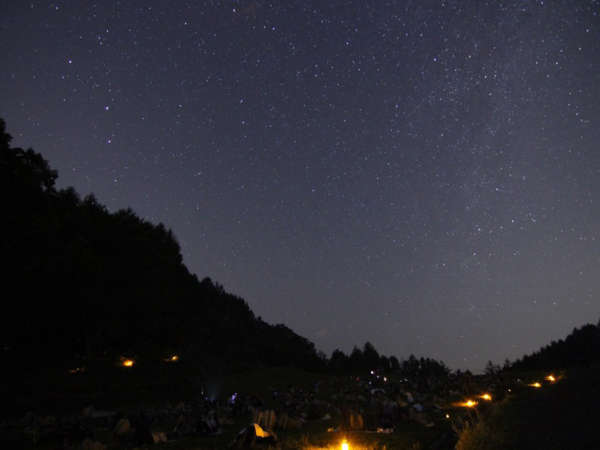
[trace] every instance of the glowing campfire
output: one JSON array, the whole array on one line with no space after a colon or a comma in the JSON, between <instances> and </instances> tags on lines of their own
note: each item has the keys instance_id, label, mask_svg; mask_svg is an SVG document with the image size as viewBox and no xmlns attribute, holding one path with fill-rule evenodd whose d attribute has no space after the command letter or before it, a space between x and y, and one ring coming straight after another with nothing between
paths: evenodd
<instances>
[{"instance_id":1,"label":"glowing campfire","mask_svg":"<svg viewBox=\"0 0 600 450\"><path fill-rule=\"evenodd\" d=\"M341 444L341 450L350 450L350 448L348 442L344 439L342 443Z\"/></svg>"}]
</instances>

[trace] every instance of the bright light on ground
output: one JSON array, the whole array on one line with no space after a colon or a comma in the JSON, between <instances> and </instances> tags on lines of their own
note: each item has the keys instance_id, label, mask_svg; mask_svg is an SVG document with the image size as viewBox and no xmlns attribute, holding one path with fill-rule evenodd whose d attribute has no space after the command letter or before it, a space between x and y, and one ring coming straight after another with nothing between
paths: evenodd
<instances>
[{"instance_id":1,"label":"bright light on ground","mask_svg":"<svg viewBox=\"0 0 600 450\"><path fill-rule=\"evenodd\" d=\"M467 401L456 403L455 406L471 408L477 406L478 402L475 401L470 399L465 400Z\"/></svg>"}]
</instances>

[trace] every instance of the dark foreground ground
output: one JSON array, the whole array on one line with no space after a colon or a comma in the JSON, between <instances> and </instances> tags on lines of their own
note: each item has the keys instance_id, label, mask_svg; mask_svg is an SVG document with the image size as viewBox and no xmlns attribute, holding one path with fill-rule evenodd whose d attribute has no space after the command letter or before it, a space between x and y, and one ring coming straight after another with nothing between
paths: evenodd
<instances>
[{"instance_id":1,"label":"dark foreground ground","mask_svg":"<svg viewBox=\"0 0 600 450\"><path fill-rule=\"evenodd\" d=\"M0 448L104 450L137 448L183 450L225 449L231 445L239 431L257 419L257 411L276 410L279 419L286 395L291 425L274 427L278 437L277 444L260 444L255 448L300 449L340 449L345 438L352 450L398 449L469 450L532 449L556 450L600 449L600 368L589 368L561 372L562 377L555 383L543 381L544 373L515 373L492 377L476 377L445 384L413 382L391 376L382 384L383 376L369 375L338 376L311 373L289 368L255 369L234 374L209 377L201 369L183 365L144 367L127 370L114 365L87 368L85 372L73 374L59 369L18 375L18 369L6 375L0 393L4 399L0 429ZM220 433L172 433L181 417L208 417L218 410ZM402 406L395 410L393 433L379 433L369 420L369 411L391 402ZM132 431L139 424L152 422L147 431L163 432L168 442L145 443ZM459 408L454 403L484 391L492 391L494 399L491 403L481 401L476 408ZM349 427L348 411L361 412L366 423L362 430ZM115 432L115 424L121 419L128 419L132 429L120 435ZM242 407L229 403L232 393L245 400ZM541 380L542 388L529 387L534 380ZM416 412L416 405L422 405L422 412Z\"/></svg>"},{"instance_id":2,"label":"dark foreground ground","mask_svg":"<svg viewBox=\"0 0 600 450\"><path fill-rule=\"evenodd\" d=\"M568 371L557 383L537 389L524 386L516 389L502 402L491 406L489 412L473 427L463 432L457 446L457 450L501 450L520 449L569 450L600 449L600 368L589 368Z\"/></svg>"},{"instance_id":3,"label":"dark foreground ground","mask_svg":"<svg viewBox=\"0 0 600 450\"><path fill-rule=\"evenodd\" d=\"M417 388L398 378L383 381L383 376L367 374L358 376L312 373L290 368L268 368L239 371L233 374L208 376L205 368L179 364L139 366L129 369L113 364L99 364L76 373L61 369L21 373L15 368L5 376L0 395L12 400L1 405L0 448L109 450L138 448L167 449L228 449L242 429L257 420L257 412L276 411L278 421L273 427L279 440L272 448L287 449L340 448L344 438L351 444L350 448L381 449L452 448L456 438L441 409L431 406L433 395L419 394ZM395 411L394 433L378 433L369 413L398 397L404 399L403 415ZM181 418L209 418L217 411L220 432L186 432L184 426L177 425ZM163 432L168 442L146 443L135 432L115 433L116 425L123 417L129 421L132 429L140 429L143 422L150 432ZM348 420L349 413L363 415L365 424L350 428ZM290 418L288 424L282 428L279 419L285 409ZM426 410L418 414L412 406L421 402ZM235 392L238 399L234 404L229 400ZM410 390L411 403L404 397ZM270 448L265 443L257 448ZM173 433L178 428L183 432Z\"/></svg>"}]
</instances>

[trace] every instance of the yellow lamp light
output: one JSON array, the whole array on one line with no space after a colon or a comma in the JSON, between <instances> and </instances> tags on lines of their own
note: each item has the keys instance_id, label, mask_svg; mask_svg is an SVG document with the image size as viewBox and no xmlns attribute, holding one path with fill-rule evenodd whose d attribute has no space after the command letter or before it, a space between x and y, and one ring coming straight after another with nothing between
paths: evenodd
<instances>
[{"instance_id":1,"label":"yellow lamp light","mask_svg":"<svg viewBox=\"0 0 600 450\"><path fill-rule=\"evenodd\" d=\"M551 374L544 378L548 381L553 382L557 381L556 380L556 378Z\"/></svg>"},{"instance_id":2,"label":"yellow lamp light","mask_svg":"<svg viewBox=\"0 0 600 450\"><path fill-rule=\"evenodd\" d=\"M528 385L531 387L536 388L540 388L542 387L541 383L537 382L534 382Z\"/></svg>"},{"instance_id":3,"label":"yellow lamp light","mask_svg":"<svg viewBox=\"0 0 600 450\"><path fill-rule=\"evenodd\" d=\"M132 367L134 365L134 361L130 359L125 359L124 361L123 359L122 365L125 367Z\"/></svg>"},{"instance_id":4,"label":"yellow lamp light","mask_svg":"<svg viewBox=\"0 0 600 450\"><path fill-rule=\"evenodd\" d=\"M493 400L492 399L492 397L489 393L485 393L481 395L478 397L484 400L489 401Z\"/></svg>"}]
</instances>

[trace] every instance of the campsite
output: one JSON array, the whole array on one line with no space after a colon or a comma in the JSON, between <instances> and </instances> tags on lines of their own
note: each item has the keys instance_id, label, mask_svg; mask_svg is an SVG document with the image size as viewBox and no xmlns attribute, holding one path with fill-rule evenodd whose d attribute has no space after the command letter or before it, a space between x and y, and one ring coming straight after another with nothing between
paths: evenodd
<instances>
[{"instance_id":1,"label":"campsite","mask_svg":"<svg viewBox=\"0 0 600 450\"><path fill-rule=\"evenodd\" d=\"M336 348L329 358L311 342L282 324L273 325L256 316L244 299L230 293L209 278L200 280L183 265L179 245L171 231L140 218L131 209L111 213L91 195L81 200L73 189L55 189L56 172L35 151L9 147L10 138L2 121L4 189L16 193L6 205L13 211L3 246L12 262L6 280L26 298L44 298L48 289L62 294L57 303L35 303L35 314L30 314L32 303L15 302L15 317L27 317L26 322L7 321L3 329L2 359L9 362L2 371L1 395L12 400L1 404L0 434L4 448L88 450L153 449L201 450L233 448L312 449L456 449L461 450L515 448L543 449L592 448L599 442L592 413L600 398L598 381L600 333L598 325L589 324L573 330L567 337L502 366L489 361L483 373L449 369L442 361L411 355L404 359L380 354L369 341L347 354ZM167 294L173 301L162 301Z\"/></svg>"},{"instance_id":2,"label":"campsite","mask_svg":"<svg viewBox=\"0 0 600 450\"><path fill-rule=\"evenodd\" d=\"M528 448L559 448L574 437L563 427L566 422L578 428L581 442L592 442L596 433L586 414L598 399L597 369L573 370L544 375L541 371L498 372L483 375L449 374L444 377L420 376L410 380L404 374L373 371L349 375L314 373L292 368L270 368L258 369L192 383L194 370L179 359L178 366L165 364L161 370L170 372L168 378L160 379L157 372L133 366L115 365L101 376L115 378L115 383L105 382L103 393L85 398L91 391L88 383L100 383L99 379L87 370L62 374L63 382L55 378L52 382L56 390L52 395L73 401L60 412L55 408L56 398L45 398L47 407L5 420L0 426L7 443L33 449L68 448L90 450L147 448L172 449L270 448L275 449L340 449L344 443L352 449L473 449L496 427L495 435L500 438L499 448L512 440L505 435L508 426L514 430L546 428L548 421L557 421L551 440L521 434L519 439L529 441ZM578 397L567 420L559 411L576 391L579 383L589 384L589 397ZM21 397L22 406L26 406L27 399ZM43 397L43 390L32 394Z\"/></svg>"},{"instance_id":3,"label":"campsite","mask_svg":"<svg viewBox=\"0 0 600 450\"><path fill-rule=\"evenodd\" d=\"M600 343L600 0L105 0L101 1L1 0L0 5L0 291L0 450L600 450Z\"/></svg>"}]
</instances>

